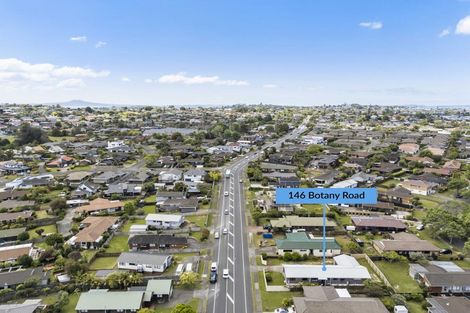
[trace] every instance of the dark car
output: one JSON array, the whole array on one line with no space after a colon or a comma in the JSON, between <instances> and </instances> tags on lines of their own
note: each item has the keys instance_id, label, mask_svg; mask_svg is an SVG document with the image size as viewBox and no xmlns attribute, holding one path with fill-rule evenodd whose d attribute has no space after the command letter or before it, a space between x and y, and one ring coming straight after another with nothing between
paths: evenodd
<instances>
[{"instance_id":1,"label":"dark car","mask_svg":"<svg viewBox=\"0 0 470 313\"><path fill-rule=\"evenodd\" d=\"M210 283L216 283L217 281L217 272L211 272L210 277Z\"/></svg>"},{"instance_id":2,"label":"dark car","mask_svg":"<svg viewBox=\"0 0 470 313\"><path fill-rule=\"evenodd\" d=\"M442 254L452 254L452 250L448 249L443 249L439 252Z\"/></svg>"}]
</instances>

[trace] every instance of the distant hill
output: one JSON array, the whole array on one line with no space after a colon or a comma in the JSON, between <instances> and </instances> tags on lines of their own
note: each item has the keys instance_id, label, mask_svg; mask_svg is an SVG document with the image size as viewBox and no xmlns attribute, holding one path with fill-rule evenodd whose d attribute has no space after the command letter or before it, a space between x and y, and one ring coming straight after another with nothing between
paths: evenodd
<instances>
[{"instance_id":1,"label":"distant hill","mask_svg":"<svg viewBox=\"0 0 470 313\"><path fill-rule=\"evenodd\" d=\"M111 107L116 107L129 106L131 105L121 104L110 104L93 102L82 100L73 100L65 102L60 102L42 103L45 105L58 105L66 107L77 108L92 107L96 108Z\"/></svg>"}]
</instances>

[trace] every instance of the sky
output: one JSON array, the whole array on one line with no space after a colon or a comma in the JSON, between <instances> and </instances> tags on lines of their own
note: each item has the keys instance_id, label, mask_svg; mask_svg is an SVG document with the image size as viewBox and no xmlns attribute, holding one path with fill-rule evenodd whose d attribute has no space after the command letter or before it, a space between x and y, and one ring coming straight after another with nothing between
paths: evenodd
<instances>
[{"instance_id":1,"label":"sky","mask_svg":"<svg viewBox=\"0 0 470 313\"><path fill-rule=\"evenodd\" d=\"M41 103L60 102L75 99L114 104L161 105L264 103L283 105L314 105L352 103L387 105L419 104L440 105L470 105L470 0L236 0L198 0L106 1L0 0L0 102L21 103Z\"/></svg>"}]
</instances>

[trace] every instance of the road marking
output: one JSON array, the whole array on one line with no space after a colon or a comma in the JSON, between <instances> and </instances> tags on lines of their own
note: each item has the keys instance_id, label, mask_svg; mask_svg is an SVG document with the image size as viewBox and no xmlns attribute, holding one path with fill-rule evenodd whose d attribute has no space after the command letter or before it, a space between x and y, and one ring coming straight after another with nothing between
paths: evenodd
<instances>
[{"instance_id":1,"label":"road marking","mask_svg":"<svg viewBox=\"0 0 470 313\"><path fill-rule=\"evenodd\" d=\"M234 214L231 212L228 214L232 217L234 217Z\"/></svg>"},{"instance_id":2,"label":"road marking","mask_svg":"<svg viewBox=\"0 0 470 313\"><path fill-rule=\"evenodd\" d=\"M228 243L227 243L229 247L233 249L234 247L232 244Z\"/></svg>"},{"instance_id":3,"label":"road marking","mask_svg":"<svg viewBox=\"0 0 470 313\"><path fill-rule=\"evenodd\" d=\"M231 304L234 304L234 300L232 299L228 293L226 295L228 299L233 303Z\"/></svg>"},{"instance_id":4,"label":"road marking","mask_svg":"<svg viewBox=\"0 0 470 313\"><path fill-rule=\"evenodd\" d=\"M234 226L234 223L231 221L229 221L229 224L232 226Z\"/></svg>"},{"instance_id":5,"label":"road marking","mask_svg":"<svg viewBox=\"0 0 470 313\"><path fill-rule=\"evenodd\" d=\"M234 234L232 232L228 232L228 234L232 236L233 238L234 236Z\"/></svg>"},{"instance_id":6,"label":"road marking","mask_svg":"<svg viewBox=\"0 0 470 313\"><path fill-rule=\"evenodd\" d=\"M229 275L229 279L233 282L234 282L234 278L233 277ZM233 304L233 301L232 302Z\"/></svg>"},{"instance_id":7,"label":"road marking","mask_svg":"<svg viewBox=\"0 0 470 313\"><path fill-rule=\"evenodd\" d=\"M234 263L230 257L227 258L229 262L233 265L234 265Z\"/></svg>"}]
</instances>

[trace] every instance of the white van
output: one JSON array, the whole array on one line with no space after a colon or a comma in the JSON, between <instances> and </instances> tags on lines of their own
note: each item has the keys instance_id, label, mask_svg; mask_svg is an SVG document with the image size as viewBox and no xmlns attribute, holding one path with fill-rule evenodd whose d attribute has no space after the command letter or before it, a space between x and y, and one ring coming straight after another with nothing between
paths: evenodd
<instances>
[{"instance_id":1,"label":"white van","mask_svg":"<svg viewBox=\"0 0 470 313\"><path fill-rule=\"evenodd\" d=\"M212 262L211 267L211 272L216 272L217 270L217 263L216 262Z\"/></svg>"},{"instance_id":2,"label":"white van","mask_svg":"<svg viewBox=\"0 0 470 313\"><path fill-rule=\"evenodd\" d=\"M177 268L175 272L176 275L179 276L183 273L185 268L184 265L185 264L179 264L177 267Z\"/></svg>"},{"instance_id":3,"label":"white van","mask_svg":"<svg viewBox=\"0 0 470 313\"><path fill-rule=\"evenodd\" d=\"M188 263L187 265L186 263L186 267L185 271L188 272L192 272L193 271L192 267L192 263Z\"/></svg>"}]
</instances>

